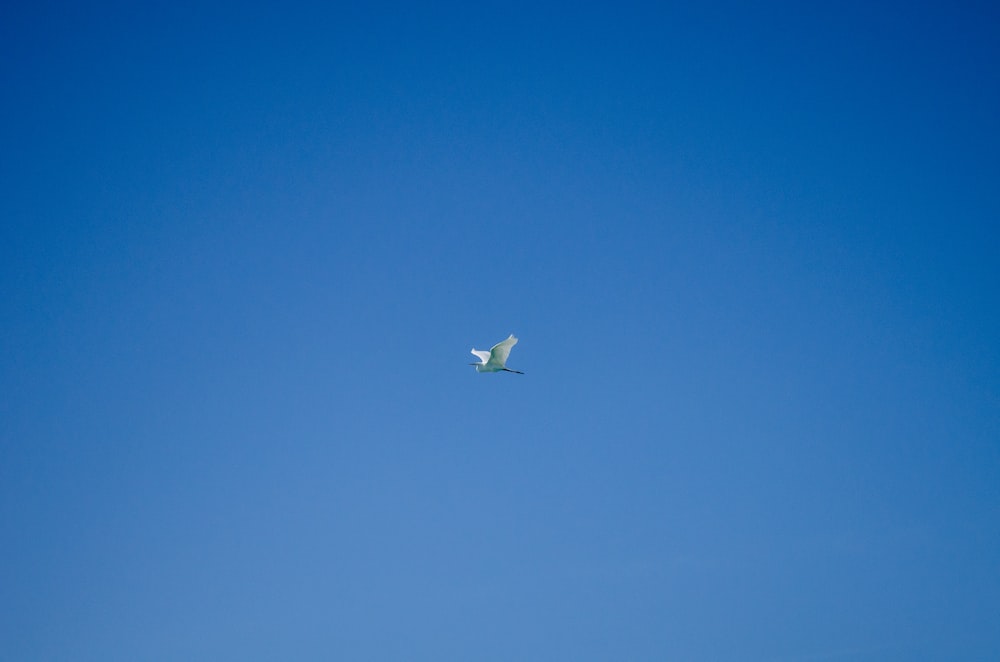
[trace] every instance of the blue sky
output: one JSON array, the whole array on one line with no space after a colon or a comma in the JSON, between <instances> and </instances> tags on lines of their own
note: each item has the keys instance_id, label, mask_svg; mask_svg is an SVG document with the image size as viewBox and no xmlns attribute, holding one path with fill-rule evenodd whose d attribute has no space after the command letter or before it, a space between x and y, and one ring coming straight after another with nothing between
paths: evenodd
<instances>
[{"instance_id":1,"label":"blue sky","mask_svg":"<svg viewBox=\"0 0 1000 662\"><path fill-rule=\"evenodd\" d=\"M985 660L1000 657L1000 262L998 12L987 4L850 3L810 9L796 3L675 5L332 6L159 4L7 7L0 18L0 72L7 101L0 110L0 658L63 660ZM508 363L526 375L475 374L470 353L513 334L521 338Z\"/></svg>"}]
</instances>

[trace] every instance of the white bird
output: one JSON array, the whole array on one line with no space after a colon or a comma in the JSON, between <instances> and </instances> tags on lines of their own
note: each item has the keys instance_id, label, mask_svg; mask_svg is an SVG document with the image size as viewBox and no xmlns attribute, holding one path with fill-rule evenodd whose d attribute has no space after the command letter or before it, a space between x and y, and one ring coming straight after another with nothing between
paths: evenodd
<instances>
[{"instance_id":1,"label":"white bird","mask_svg":"<svg viewBox=\"0 0 1000 662\"><path fill-rule=\"evenodd\" d=\"M519 341L513 334L506 339L493 346L489 351L472 349L471 353L480 359L480 363L472 363L468 364L476 367L477 372L493 372L504 371L519 374L525 374L522 372L506 368L505 364L511 349Z\"/></svg>"}]
</instances>

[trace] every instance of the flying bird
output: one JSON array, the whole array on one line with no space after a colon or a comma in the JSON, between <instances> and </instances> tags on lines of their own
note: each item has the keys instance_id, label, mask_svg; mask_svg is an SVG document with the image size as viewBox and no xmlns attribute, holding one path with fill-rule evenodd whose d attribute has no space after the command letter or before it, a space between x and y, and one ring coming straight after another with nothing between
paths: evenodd
<instances>
[{"instance_id":1,"label":"flying bird","mask_svg":"<svg viewBox=\"0 0 1000 662\"><path fill-rule=\"evenodd\" d=\"M479 358L481 362L468 364L476 367L477 372L493 372L504 371L519 374L525 374L519 371L508 369L505 365L511 349L519 340L512 334L507 339L500 342L493 346L489 351L472 349L471 353Z\"/></svg>"}]
</instances>

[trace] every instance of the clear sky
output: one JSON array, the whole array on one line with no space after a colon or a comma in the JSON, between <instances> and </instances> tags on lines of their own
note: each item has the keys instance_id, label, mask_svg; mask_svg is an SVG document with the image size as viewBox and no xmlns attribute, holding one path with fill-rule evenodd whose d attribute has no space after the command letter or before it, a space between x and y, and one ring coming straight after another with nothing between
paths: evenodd
<instances>
[{"instance_id":1,"label":"clear sky","mask_svg":"<svg viewBox=\"0 0 1000 662\"><path fill-rule=\"evenodd\" d=\"M16 3L0 11L0 659L9 660L610 660L1000 660L1000 15L991 3L679 3L659 9L627 4L393 4ZM475 373L470 348L487 348L514 332L520 339L508 363L526 375Z\"/></svg>"}]
</instances>

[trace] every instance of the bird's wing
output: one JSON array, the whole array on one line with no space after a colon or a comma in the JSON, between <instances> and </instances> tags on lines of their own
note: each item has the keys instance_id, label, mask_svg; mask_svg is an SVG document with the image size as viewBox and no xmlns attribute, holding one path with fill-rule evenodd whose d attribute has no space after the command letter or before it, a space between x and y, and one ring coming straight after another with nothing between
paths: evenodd
<instances>
[{"instance_id":1,"label":"bird's wing","mask_svg":"<svg viewBox=\"0 0 1000 662\"><path fill-rule=\"evenodd\" d=\"M501 366L505 365L511 349L519 340L511 334L507 339L493 346L490 351L490 363Z\"/></svg>"},{"instance_id":2,"label":"bird's wing","mask_svg":"<svg viewBox=\"0 0 1000 662\"><path fill-rule=\"evenodd\" d=\"M476 356L480 359L481 363L485 364L491 357L491 353L484 350L480 350L472 349L471 353Z\"/></svg>"}]
</instances>

